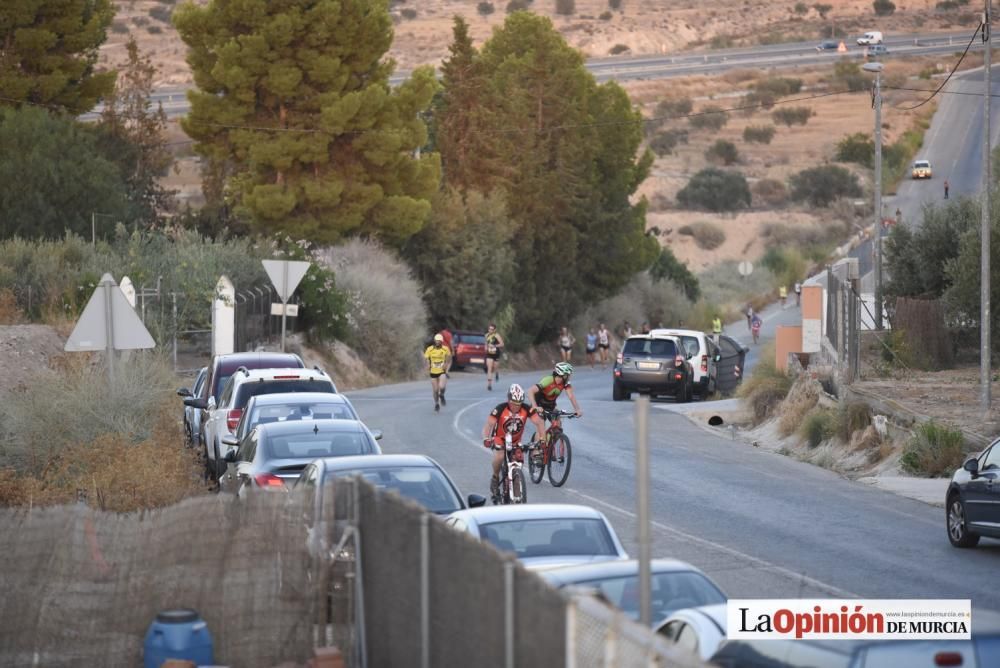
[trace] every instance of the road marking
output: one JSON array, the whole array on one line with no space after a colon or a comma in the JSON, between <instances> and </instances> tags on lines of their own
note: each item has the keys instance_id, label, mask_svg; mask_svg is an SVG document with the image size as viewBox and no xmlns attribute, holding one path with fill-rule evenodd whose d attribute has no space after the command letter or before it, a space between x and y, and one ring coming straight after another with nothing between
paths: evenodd
<instances>
[{"instance_id":1,"label":"road marking","mask_svg":"<svg viewBox=\"0 0 1000 668\"><path fill-rule=\"evenodd\" d=\"M759 567L796 581L808 584L812 587L843 598L862 598L861 596L844 589L830 585L814 578L797 573L791 570L707 539L696 536L653 520L651 525L667 533L704 547L717 550L747 561ZM634 520L638 517L631 512L597 498L569 488L563 488L569 493L605 507Z\"/></svg>"},{"instance_id":2,"label":"road marking","mask_svg":"<svg viewBox=\"0 0 1000 668\"><path fill-rule=\"evenodd\" d=\"M481 404L485 403L490 400L488 398L480 400L465 407L456 413L453 419L452 424L453 431L462 439L475 446L479 446L479 450L488 456L492 454L489 451L482 447L481 443L477 443L476 440L464 433L459 426L459 422L466 411Z\"/></svg>"}]
</instances>

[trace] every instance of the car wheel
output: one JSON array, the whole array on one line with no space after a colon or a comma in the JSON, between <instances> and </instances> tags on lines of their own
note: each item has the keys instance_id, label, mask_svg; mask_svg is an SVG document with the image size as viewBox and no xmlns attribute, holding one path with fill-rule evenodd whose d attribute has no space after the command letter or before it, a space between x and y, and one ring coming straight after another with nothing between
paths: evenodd
<instances>
[{"instance_id":1,"label":"car wheel","mask_svg":"<svg viewBox=\"0 0 1000 668\"><path fill-rule=\"evenodd\" d=\"M968 531L964 504L959 494L955 493L949 499L946 512L947 529L949 540L953 546L960 548L969 548L974 547L979 543L980 535Z\"/></svg>"},{"instance_id":2,"label":"car wheel","mask_svg":"<svg viewBox=\"0 0 1000 668\"><path fill-rule=\"evenodd\" d=\"M689 393L690 391L690 387L687 383L683 383L675 393L675 403L687 403L690 399Z\"/></svg>"},{"instance_id":3,"label":"car wheel","mask_svg":"<svg viewBox=\"0 0 1000 668\"><path fill-rule=\"evenodd\" d=\"M613 386L612 395L613 401L622 401L627 399L626 394L622 385L619 380L613 380Z\"/></svg>"}]
</instances>

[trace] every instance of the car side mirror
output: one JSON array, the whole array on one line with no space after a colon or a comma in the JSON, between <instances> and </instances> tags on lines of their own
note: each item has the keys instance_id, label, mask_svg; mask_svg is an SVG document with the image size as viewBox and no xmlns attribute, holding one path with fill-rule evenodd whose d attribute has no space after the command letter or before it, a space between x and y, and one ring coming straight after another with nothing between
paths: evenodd
<instances>
[{"instance_id":1,"label":"car side mirror","mask_svg":"<svg viewBox=\"0 0 1000 668\"><path fill-rule=\"evenodd\" d=\"M470 494L467 499L467 503L470 508L483 507L486 503L486 497L478 494Z\"/></svg>"},{"instance_id":2,"label":"car side mirror","mask_svg":"<svg viewBox=\"0 0 1000 668\"><path fill-rule=\"evenodd\" d=\"M237 451L232 449L228 450L223 458L224 461L228 463L235 463L237 459Z\"/></svg>"},{"instance_id":3,"label":"car side mirror","mask_svg":"<svg viewBox=\"0 0 1000 668\"><path fill-rule=\"evenodd\" d=\"M205 400L201 398L191 397L184 399L184 405L190 407L198 409L206 409L207 405Z\"/></svg>"},{"instance_id":4,"label":"car side mirror","mask_svg":"<svg viewBox=\"0 0 1000 668\"><path fill-rule=\"evenodd\" d=\"M963 466L964 470L970 473L974 477L978 474L979 470L979 463L977 458L973 457L965 461Z\"/></svg>"},{"instance_id":5,"label":"car side mirror","mask_svg":"<svg viewBox=\"0 0 1000 668\"><path fill-rule=\"evenodd\" d=\"M235 435L231 434L227 434L221 437L221 443L226 446L233 447L238 447L238 441Z\"/></svg>"},{"instance_id":6,"label":"car side mirror","mask_svg":"<svg viewBox=\"0 0 1000 668\"><path fill-rule=\"evenodd\" d=\"M715 362L719 362L721 359L721 354L717 353L716 353L713 358L714 363Z\"/></svg>"},{"instance_id":7,"label":"car side mirror","mask_svg":"<svg viewBox=\"0 0 1000 668\"><path fill-rule=\"evenodd\" d=\"M372 437L377 441L381 440L383 438L383 434L382 430L378 429L373 429L375 430L371 430Z\"/></svg>"},{"instance_id":8,"label":"car side mirror","mask_svg":"<svg viewBox=\"0 0 1000 668\"><path fill-rule=\"evenodd\" d=\"M177 395L181 397L188 397L192 396L190 389L186 388L179 388L176 392Z\"/></svg>"}]
</instances>

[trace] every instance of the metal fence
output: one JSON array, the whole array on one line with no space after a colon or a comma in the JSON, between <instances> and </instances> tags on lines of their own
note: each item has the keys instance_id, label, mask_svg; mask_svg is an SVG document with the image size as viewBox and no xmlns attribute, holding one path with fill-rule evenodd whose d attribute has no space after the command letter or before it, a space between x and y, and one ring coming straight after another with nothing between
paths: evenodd
<instances>
[{"instance_id":1,"label":"metal fence","mask_svg":"<svg viewBox=\"0 0 1000 668\"><path fill-rule=\"evenodd\" d=\"M825 341L824 350L833 359L841 374L842 378L848 382L858 378L860 370L860 341L859 336L861 300L854 281L847 280L836 271L828 269L826 273L827 297L827 307L824 337Z\"/></svg>"}]
</instances>

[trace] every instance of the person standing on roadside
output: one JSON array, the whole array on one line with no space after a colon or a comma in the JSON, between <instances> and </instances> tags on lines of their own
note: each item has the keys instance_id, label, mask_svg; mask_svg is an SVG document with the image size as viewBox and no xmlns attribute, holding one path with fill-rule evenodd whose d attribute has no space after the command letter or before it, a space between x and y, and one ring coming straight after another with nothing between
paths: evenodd
<instances>
[{"instance_id":1,"label":"person standing on roadside","mask_svg":"<svg viewBox=\"0 0 1000 668\"><path fill-rule=\"evenodd\" d=\"M746 314L748 329L749 330L751 329L751 325L752 319L754 315L754 310L752 304L748 303L746 310Z\"/></svg>"},{"instance_id":2,"label":"person standing on roadside","mask_svg":"<svg viewBox=\"0 0 1000 668\"><path fill-rule=\"evenodd\" d=\"M945 179L944 184L944 199L949 199L949 183L947 179Z\"/></svg>"},{"instance_id":3,"label":"person standing on roadside","mask_svg":"<svg viewBox=\"0 0 1000 668\"><path fill-rule=\"evenodd\" d=\"M591 368L594 368L594 365L597 354L597 347L598 337L595 330L592 326L586 336L585 344L587 357Z\"/></svg>"},{"instance_id":4,"label":"person standing on roadside","mask_svg":"<svg viewBox=\"0 0 1000 668\"><path fill-rule=\"evenodd\" d=\"M641 333L644 334L649 334L651 330L649 322L643 322L641 329Z\"/></svg>"},{"instance_id":5,"label":"person standing on roadside","mask_svg":"<svg viewBox=\"0 0 1000 668\"><path fill-rule=\"evenodd\" d=\"M486 361L487 389L492 392L492 384L494 380L499 380L498 366L500 357L504 346L504 341L501 335L497 331L494 323L490 323L487 331L485 335Z\"/></svg>"},{"instance_id":6,"label":"person standing on roadside","mask_svg":"<svg viewBox=\"0 0 1000 668\"><path fill-rule=\"evenodd\" d=\"M573 347L575 343L575 337L569 332L567 327L565 326L561 328L557 343L560 349L561 361L566 362L570 362Z\"/></svg>"},{"instance_id":7,"label":"person standing on roadside","mask_svg":"<svg viewBox=\"0 0 1000 668\"><path fill-rule=\"evenodd\" d=\"M598 345L600 352L600 356L602 368L606 368L609 357L610 334L605 325L605 323L601 322L597 333L598 337Z\"/></svg>"},{"instance_id":8,"label":"person standing on roadside","mask_svg":"<svg viewBox=\"0 0 1000 668\"><path fill-rule=\"evenodd\" d=\"M796 306L800 306L801 302L801 298L802 286L800 282L796 282L794 285L794 291L796 299Z\"/></svg>"},{"instance_id":9,"label":"person standing on roadside","mask_svg":"<svg viewBox=\"0 0 1000 668\"><path fill-rule=\"evenodd\" d=\"M439 412L442 405L446 405L445 394L446 385L452 359L451 352L444 344L444 336L439 333L434 336L432 345L426 349L424 355L427 365L427 370L430 375L434 400L434 411Z\"/></svg>"},{"instance_id":10,"label":"person standing on roadside","mask_svg":"<svg viewBox=\"0 0 1000 668\"><path fill-rule=\"evenodd\" d=\"M629 321L625 320L622 332L624 340L632 336L634 332L629 322Z\"/></svg>"},{"instance_id":11,"label":"person standing on roadside","mask_svg":"<svg viewBox=\"0 0 1000 668\"><path fill-rule=\"evenodd\" d=\"M723 326L721 318L717 314L717 316L713 318L712 324L713 336L715 344L718 345L723 330Z\"/></svg>"}]
</instances>

